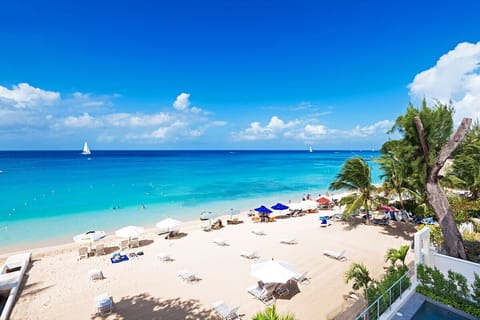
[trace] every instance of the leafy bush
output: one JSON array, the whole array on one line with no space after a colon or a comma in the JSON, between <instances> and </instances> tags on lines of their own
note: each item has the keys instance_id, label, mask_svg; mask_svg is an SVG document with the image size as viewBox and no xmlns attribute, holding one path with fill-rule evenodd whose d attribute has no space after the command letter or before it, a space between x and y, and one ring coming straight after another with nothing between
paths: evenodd
<instances>
[{"instance_id":1,"label":"leafy bush","mask_svg":"<svg viewBox=\"0 0 480 320\"><path fill-rule=\"evenodd\" d=\"M477 300L480 296L480 277L475 273L475 281L472 286L474 299L478 303L474 303L469 300L469 291L466 278L462 274L449 270L447 278L437 268L433 268L423 265L418 265L417 270L417 278L420 283L417 287L416 291L430 298L454 307L477 317L480 317L480 305Z\"/></svg>"}]
</instances>

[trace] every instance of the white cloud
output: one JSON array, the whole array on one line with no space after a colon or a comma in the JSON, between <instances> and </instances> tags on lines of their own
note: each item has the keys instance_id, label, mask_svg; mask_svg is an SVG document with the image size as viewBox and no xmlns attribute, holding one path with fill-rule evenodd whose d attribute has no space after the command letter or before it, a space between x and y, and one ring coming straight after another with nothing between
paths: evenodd
<instances>
[{"instance_id":1,"label":"white cloud","mask_svg":"<svg viewBox=\"0 0 480 320\"><path fill-rule=\"evenodd\" d=\"M102 125L102 121L99 120L94 117L90 116L87 112L82 115L77 117L71 116L68 117L64 119L63 124L64 126L72 128L92 128L97 127Z\"/></svg>"},{"instance_id":2,"label":"white cloud","mask_svg":"<svg viewBox=\"0 0 480 320\"><path fill-rule=\"evenodd\" d=\"M445 103L452 99L454 103L456 111L454 117L456 123L460 122L463 117L470 117L474 119L480 119L480 42L475 43L468 43L464 42L459 44L452 50L440 57L435 66L416 75L413 81L409 86L411 96L416 99L421 99L424 97L428 99L435 99Z\"/></svg>"},{"instance_id":3,"label":"white cloud","mask_svg":"<svg viewBox=\"0 0 480 320\"><path fill-rule=\"evenodd\" d=\"M272 116L270 122L264 127L261 126L259 122L251 122L250 127L242 131L243 132L234 133L234 137L238 140L269 140L277 138L279 134L280 134L287 129L295 126L299 123L297 120L286 123L282 120L276 116Z\"/></svg>"},{"instance_id":4,"label":"white cloud","mask_svg":"<svg viewBox=\"0 0 480 320\"><path fill-rule=\"evenodd\" d=\"M155 126L163 124L171 120L171 116L166 113L161 112L154 114L135 114L133 115L129 113L116 113L105 115L105 123L106 123L115 127L129 127L133 128L138 127L144 127Z\"/></svg>"},{"instance_id":5,"label":"white cloud","mask_svg":"<svg viewBox=\"0 0 480 320\"><path fill-rule=\"evenodd\" d=\"M47 106L52 104L60 99L60 93L56 92L43 90L32 86L27 83L20 83L17 85L13 85L11 90L7 88L0 85L0 100L17 108L23 108L40 106L47 105Z\"/></svg>"},{"instance_id":6,"label":"white cloud","mask_svg":"<svg viewBox=\"0 0 480 320\"><path fill-rule=\"evenodd\" d=\"M189 93L180 93L176 98L176 99L173 104L174 108L181 111L184 110L188 109L189 105L190 107L190 103L189 99L190 95Z\"/></svg>"},{"instance_id":7,"label":"white cloud","mask_svg":"<svg viewBox=\"0 0 480 320\"><path fill-rule=\"evenodd\" d=\"M389 120L382 120L371 125L365 126L362 127L358 125L348 132L347 135L349 135L359 137L366 137L374 135L378 133L385 133L393 126L394 122Z\"/></svg>"}]
</instances>

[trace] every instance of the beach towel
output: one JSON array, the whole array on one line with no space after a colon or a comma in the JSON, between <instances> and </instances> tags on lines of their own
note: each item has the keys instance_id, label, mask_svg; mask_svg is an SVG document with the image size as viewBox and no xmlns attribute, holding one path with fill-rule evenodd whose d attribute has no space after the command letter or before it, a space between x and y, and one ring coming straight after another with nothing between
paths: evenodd
<instances>
[{"instance_id":1,"label":"beach towel","mask_svg":"<svg viewBox=\"0 0 480 320\"><path fill-rule=\"evenodd\" d=\"M120 255L118 256L114 256L110 258L111 262L113 263L117 263L129 260L128 256L126 255Z\"/></svg>"}]
</instances>

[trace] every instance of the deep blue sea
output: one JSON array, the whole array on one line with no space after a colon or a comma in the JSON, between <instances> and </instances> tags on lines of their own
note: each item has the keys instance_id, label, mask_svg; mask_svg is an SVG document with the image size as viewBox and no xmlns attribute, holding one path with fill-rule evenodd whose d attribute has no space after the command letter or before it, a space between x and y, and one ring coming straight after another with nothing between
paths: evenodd
<instances>
[{"instance_id":1,"label":"deep blue sea","mask_svg":"<svg viewBox=\"0 0 480 320\"><path fill-rule=\"evenodd\" d=\"M378 152L344 151L259 151L93 151L92 155L84 156L78 151L0 151L0 244L0 252L11 246L36 246L57 241L70 241L71 236L92 229L113 230L129 224L149 226L168 216L184 220L196 219L201 211L227 212L231 208L246 210L263 204L269 206L279 201L299 201L304 193L315 195L325 192L346 159L358 155L369 161L378 156ZM374 182L380 182L378 170L371 160Z\"/></svg>"}]
</instances>

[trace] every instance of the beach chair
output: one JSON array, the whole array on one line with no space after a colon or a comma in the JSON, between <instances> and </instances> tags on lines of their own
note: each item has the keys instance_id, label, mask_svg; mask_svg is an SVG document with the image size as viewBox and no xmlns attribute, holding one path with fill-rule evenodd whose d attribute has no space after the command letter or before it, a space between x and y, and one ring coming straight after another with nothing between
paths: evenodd
<instances>
[{"instance_id":1,"label":"beach chair","mask_svg":"<svg viewBox=\"0 0 480 320\"><path fill-rule=\"evenodd\" d=\"M88 258L88 247L80 247L78 250L78 255L77 260L81 260L83 258Z\"/></svg>"},{"instance_id":2,"label":"beach chair","mask_svg":"<svg viewBox=\"0 0 480 320\"><path fill-rule=\"evenodd\" d=\"M139 238L132 238L131 240L130 238L129 244L129 248L139 247Z\"/></svg>"},{"instance_id":3,"label":"beach chair","mask_svg":"<svg viewBox=\"0 0 480 320\"><path fill-rule=\"evenodd\" d=\"M248 259L255 259L259 258L259 254L258 256L257 252L253 251L243 251L240 253L240 257L241 256Z\"/></svg>"},{"instance_id":4,"label":"beach chair","mask_svg":"<svg viewBox=\"0 0 480 320\"><path fill-rule=\"evenodd\" d=\"M290 292L289 291L286 285L280 285L276 287L275 286L274 293L277 295L281 297L283 297L288 296Z\"/></svg>"},{"instance_id":5,"label":"beach chair","mask_svg":"<svg viewBox=\"0 0 480 320\"><path fill-rule=\"evenodd\" d=\"M299 274L299 273L295 275L294 280L298 283L305 284L309 284L310 282L310 277L308 275L308 271L307 271L302 274Z\"/></svg>"},{"instance_id":6,"label":"beach chair","mask_svg":"<svg viewBox=\"0 0 480 320\"><path fill-rule=\"evenodd\" d=\"M261 287L257 285L254 285L247 289L248 293L249 293L255 298L261 301L266 305L270 305L275 303L275 298L269 290L265 287Z\"/></svg>"},{"instance_id":7,"label":"beach chair","mask_svg":"<svg viewBox=\"0 0 480 320\"><path fill-rule=\"evenodd\" d=\"M257 235L266 235L266 234L263 230L259 229L255 229L251 230L251 232Z\"/></svg>"},{"instance_id":8,"label":"beach chair","mask_svg":"<svg viewBox=\"0 0 480 320\"><path fill-rule=\"evenodd\" d=\"M298 242L294 239L284 239L280 240L280 243L285 244L291 245L298 244Z\"/></svg>"},{"instance_id":9,"label":"beach chair","mask_svg":"<svg viewBox=\"0 0 480 320\"><path fill-rule=\"evenodd\" d=\"M104 279L104 277L102 271L97 269L92 269L88 271L88 276L90 280L100 280Z\"/></svg>"},{"instance_id":10,"label":"beach chair","mask_svg":"<svg viewBox=\"0 0 480 320\"><path fill-rule=\"evenodd\" d=\"M95 306L96 314L102 316L106 315L112 312L113 310L113 302L110 296L106 293L103 294L96 297L95 296L94 302Z\"/></svg>"},{"instance_id":11,"label":"beach chair","mask_svg":"<svg viewBox=\"0 0 480 320\"><path fill-rule=\"evenodd\" d=\"M98 244L97 246L96 244L95 250L95 254L96 256L100 256L105 254L104 245L105 244Z\"/></svg>"},{"instance_id":12,"label":"beach chair","mask_svg":"<svg viewBox=\"0 0 480 320\"><path fill-rule=\"evenodd\" d=\"M322 227L326 227L330 225L331 225L331 224L330 220L326 219L321 219L321 223L320 226Z\"/></svg>"},{"instance_id":13,"label":"beach chair","mask_svg":"<svg viewBox=\"0 0 480 320\"><path fill-rule=\"evenodd\" d=\"M216 239L213 240L214 243L220 246L229 246L229 245L225 240L216 238Z\"/></svg>"},{"instance_id":14,"label":"beach chair","mask_svg":"<svg viewBox=\"0 0 480 320\"><path fill-rule=\"evenodd\" d=\"M196 274L184 269L184 270L179 271L177 274L181 279L188 283L193 283L193 282L198 280Z\"/></svg>"},{"instance_id":15,"label":"beach chair","mask_svg":"<svg viewBox=\"0 0 480 320\"><path fill-rule=\"evenodd\" d=\"M174 261L174 260L169 253L166 253L162 252L158 254L157 253L157 257L160 261L164 262L167 262Z\"/></svg>"},{"instance_id":16,"label":"beach chair","mask_svg":"<svg viewBox=\"0 0 480 320\"><path fill-rule=\"evenodd\" d=\"M227 305L225 303L222 299L212 304L213 309L223 318L221 319L227 320L236 319L240 319L240 318L237 313L239 307L231 308Z\"/></svg>"},{"instance_id":17,"label":"beach chair","mask_svg":"<svg viewBox=\"0 0 480 320\"><path fill-rule=\"evenodd\" d=\"M325 250L324 249L323 254L327 256L335 259L341 261L346 261L347 259L345 255L344 256L345 250L341 252L338 252L330 250Z\"/></svg>"},{"instance_id":18,"label":"beach chair","mask_svg":"<svg viewBox=\"0 0 480 320\"><path fill-rule=\"evenodd\" d=\"M120 252L121 251L127 249L128 249L128 242L130 242L126 239L127 240L122 240L120 241L118 247Z\"/></svg>"}]
</instances>

